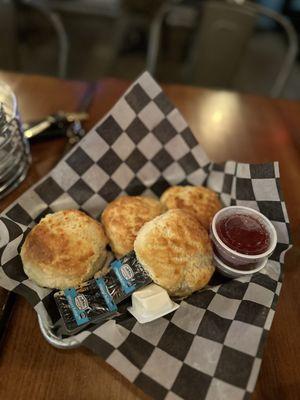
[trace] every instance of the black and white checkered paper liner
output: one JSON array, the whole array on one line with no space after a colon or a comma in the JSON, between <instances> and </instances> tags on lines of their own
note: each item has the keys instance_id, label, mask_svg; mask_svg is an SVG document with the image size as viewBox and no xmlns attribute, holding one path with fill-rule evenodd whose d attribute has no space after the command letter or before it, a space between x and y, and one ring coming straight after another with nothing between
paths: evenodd
<instances>
[{"instance_id":1,"label":"black and white checkered paper liner","mask_svg":"<svg viewBox=\"0 0 300 400\"><path fill-rule=\"evenodd\" d=\"M144 73L132 85L111 110L73 150L44 178L24 194L2 214L0 221L1 268L0 273L0 285L25 297L48 325L59 318L50 291L36 286L24 273L20 262L19 251L26 232L47 213L67 208L80 208L96 219L107 203L123 194L136 195L142 194L159 196L169 185L179 184L206 185L219 193L224 204L249 206L262 212L273 222L278 234L278 245L266 266L260 273L232 280L215 275L210 286L184 300L176 312L153 322L141 325L131 316L117 322L113 320L101 326L86 330L77 335L76 339L102 357L129 380L156 399L248 399L254 388L261 362L262 348L272 321L281 286L282 268L285 253L290 243L287 211L280 192L278 164L251 165L229 161L221 165L209 161L179 111L172 105L159 86L148 73Z\"/></svg>"}]
</instances>

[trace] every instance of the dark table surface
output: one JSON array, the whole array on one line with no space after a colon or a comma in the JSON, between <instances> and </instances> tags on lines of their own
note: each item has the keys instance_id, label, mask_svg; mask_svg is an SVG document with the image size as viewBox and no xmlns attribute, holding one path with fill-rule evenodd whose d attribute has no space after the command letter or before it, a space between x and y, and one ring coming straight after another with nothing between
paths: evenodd
<instances>
[{"instance_id":1,"label":"dark table surface","mask_svg":"<svg viewBox=\"0 0 300 400\"><path fill-rule=\"evenodd\" d=\"M279 302L265 349L260 373L252 400L300 399L300 272L299 268L300 256L300 102L272 99L223 91L216 91L177 85L164 85L165 91L181 111L210 158L216 162L231 159L244 162L265 162L278 160L280 164L281 180L291 224L294 247L286 256L284 280ZM86 349L58 350L46 343L40 333L35 312L24 299L18 298L0 351L0 398L5 400L16 399L114 399L147 399L146 395L131 384L110 366ZM0 79L8 83L17 94L22 118L28 120L61 110L75 111L88 85L84 82L65 81L44 77L5 73L0 73ZM65 147L65 139L56 139L51 141L34 144L32 150L33 161L28 176L21 186L0 202L1 212L23 192L44 175L54 166L63 154ZM111 107L130 83L113 79L104 79L98 82L97 90L88 111L91 116L85 127L90 129ZM0 288L0 297L6 296Z\"/></svg>"}]
</instances>

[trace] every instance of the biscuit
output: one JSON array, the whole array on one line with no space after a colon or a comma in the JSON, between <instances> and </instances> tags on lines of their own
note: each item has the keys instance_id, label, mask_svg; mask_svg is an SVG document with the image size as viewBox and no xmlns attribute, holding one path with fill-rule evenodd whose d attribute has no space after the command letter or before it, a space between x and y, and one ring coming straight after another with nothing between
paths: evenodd
<instances>
[{"instance_id":1,"label":"biscuit","mask_svg":"<svg viewBox=\"0 0 300 400\"><path fill-rule=\"evenodd\" d=\"M143 225L157 216L163 213L166 209L158 200L149 197L133 196L123 196L118 198L109 204L102 213L101 220L113 251L118 258L133 250L133 244L138 232Z\"/></svg>"},{"instance_id":2,"label":"biscuit","mask_svg":"<svg viewBox=\"0 0 300 400\"><path fill-rule=\"evenodd\" d=\"M140 230L134 243L134 249L138 260L147 271L154 282L166 289L171 296L180 297L185 297L205 286L210 279L214 271L211 242L207 232L196 217L192 214L183 210L175 209L169 211L147 223Z\"/></svg>"},{"instance_id":3,"label":"biscuit","mask_svg":"<svg viewBox=\"0 0 300 400\"><path fill-rule=\"evenodd\" d=\"M21 250L21 256L24 270L28 277L40 286L45 287L62 289L75 286L91 278L101 268L105 261L107 253L106 248L108 241L101 224L82 212L77 210L64 210L46 216L33 228L26 238Z\"/></svg>"},{"instance_id":4,"label":"biscuit","mask_svg":"<svg viewBox=\"0 0 300 400\"><path fill-rule=\"evenodd\" d=\"M183 209L194 213L199 220L206 229L209 230L213 216L223 207L216 193L210 189L200 186L199 187L193 186L174 186L166 190L161 196L160 201L169 209Z\"/></svg>"}]
</instances>

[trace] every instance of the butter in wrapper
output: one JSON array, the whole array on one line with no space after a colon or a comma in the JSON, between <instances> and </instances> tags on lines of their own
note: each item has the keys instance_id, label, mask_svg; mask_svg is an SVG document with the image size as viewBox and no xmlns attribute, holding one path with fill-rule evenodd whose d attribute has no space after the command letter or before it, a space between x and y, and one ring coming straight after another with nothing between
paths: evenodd
<instances>
[{"instance_id":1,"label":"butter in wrapper","mask_svg":"<svg viewBox=\"0 0 300 400\"><path fill-rule=\"evenodd\" d=\"M113 261L110 265L110 271L104 276L90 280L74 288L69 288L54 294L54 297L68 333L73 333L77 332L91 323L95 324L100 323L119 315L117 305L128 297L136 290L150 283L151 279L140 263L136 258L134 251L132 251L119 260Z\"/></svg>"}]
</instances>

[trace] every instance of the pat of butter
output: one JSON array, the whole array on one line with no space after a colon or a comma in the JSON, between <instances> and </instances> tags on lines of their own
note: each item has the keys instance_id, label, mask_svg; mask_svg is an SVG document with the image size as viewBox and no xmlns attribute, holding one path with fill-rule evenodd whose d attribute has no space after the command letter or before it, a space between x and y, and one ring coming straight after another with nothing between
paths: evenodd
<instances>
[{"instance_id":1,"label":"pat of butter","mask_svg":"<svg viewBox=\"0 0 300 400\"><path fill-rule=\"evenodd\" d=\"M173 302L170 298L166 290L155 284L151 284L137 291L132 294L132 307L129 307L128 310L138 321L142 323L149 322L173 311L179 307L179 305Z\"/></svg>"},{"instance_id":2,"label":"pat of butter","mask_svg":"<svg viewBox=\"0 0 300 400\"><path fill-rule=\"evenodd\" d=\"M162 312L165 310L172 308L172 302L168 295L167 291L159 286L155 284L150 284L144 288L133 293L132 298L132 305L135 310L140 314L145 314Z\"/></svg>"}]
</instances>

